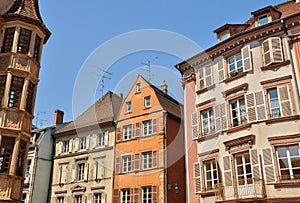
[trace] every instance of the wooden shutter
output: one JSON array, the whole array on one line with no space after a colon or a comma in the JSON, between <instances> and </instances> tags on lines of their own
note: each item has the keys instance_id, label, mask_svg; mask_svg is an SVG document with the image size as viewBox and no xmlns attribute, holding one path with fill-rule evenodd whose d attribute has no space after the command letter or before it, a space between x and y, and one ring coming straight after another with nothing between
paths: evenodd
<instances>
[{"instance_id":1,"label":"wooden shutter","mask_svg":"<svg viewBox=\"0 0 300 203\"><path fill-rule=\"evenodd\" d=\"M246 97L246 104L247 108L248 120L250 122L256 121L257 119L256 113L255 98L254 93L250 93L245 95Z\"/></svg>"},{"instance_id":2,"label":"wooden shutter","mask_svg":"<svg viewBox=\"0 0 300 203\"><path fill-rule=\"evenodd\" d=\"M73 139L70 139L69 142L69 153L72 153L72 149Z\"/></svg>"},{"instance_id":3,"label":"wooden shutter","mask_svg":"<svg viewBox=\"0 0 300 203\"><path fill-rule=\"evenodd\" d=\"M109 145L109 131L106 131L104 134L104 145L107 146Z\"/></svg>"},{"instance_id":4,"label":"wooden shutter","mask_svg":"<svg viewBox=\"0 0 300 203\"><path fill-rule=\"evenodd\" d=\"M199 128L198 117L198 113L197 111L193 113L192 113L191 117L193 118L191 118L192 122L192 139L194 140L198 139L199 133Z\"/></svg>"},{"instance_id":5,"label":"wooden shutter","mask_svg":"<svg viewBox=\"0 0 300 203\"><path fill-rule=\"evenodd\" d=\"M120 203L120 191L118 189L114 189L113 192L113 203Z\"/></svg>"},{"instance_id":6,"label":"wooden shutter","mask_svg":"<svg viewBox=\"0 0 300 203\"><path fill-rule=\"evenodd\" d=\"M135 170L140 170L140 154L135 154L134 158L135 156L134 161L134 166Z\"/></svg>"},{"instance_id":7,"label":"wooden shutter","mask_svg":"<svg viewBox=\"0 0 300 203\"><path fill-rule=\"evenodd\" d=\"M98 167L97 174L97 179L103 179L105 174L104 159L99 159L98 162L97 169Z\"/></svg>"},{"instance_id":8,"label":"wooden shutter","mask_svg":"<svg viewBox=\"0 0 300 203\"><path fill-rule=\"evenodd\" d=\"M97 160L94 160L93 174L93 180L97 180L98 167L98 163Z\"/></svg>"},{"instance_id":9,"label":"wooden shutter","mask_svg":"<svg viewBox=\"0 0 300 203\"><path fill-rule=\"evenodd\" d=\"M225 129L227 129L228 123L226 109L226 105L227 104L224 103L220 104L220 111L221 117L222 127L223 131Z\"/></svg>"},{"instance_id":10,"label":"wooden shutter","mask_svg":"<svg viewBox=\"0 0 300 203\"><path fill-rule=\"evenodd\" d=\"M273 62L277 63L275 62L282 62L283 60L283 56L281 43L281 39L278 37L274 37L270 38L270 39L272 47L272 52L273 58L272 56Z\"/></svg>"},{"instance_id":11,"label":"wooden shutter","mask_svg":"<svg viewBox=\"0 0 300 203\"><path fill-rule=\"evenodd\" d=\"M224 64L223 57L218 63L218 72L219 82L221 82L225 80L225 75Z\"/></svg>"},{"instance_id":12,"label":"wooden shutter","mask_svg":"<svg viewBox=\"0 0 300 203\"><path fill-rule=\"evenodd\" d=\"M123 128L120 127L116 129L116 141L118 142L122 141L122 130L121 129Z\"/></svg>"},{"instance_id":13,"label":"wooden shutter","mask_svg":"<svg viewBox=\"0 0 300 203\"><path fill-rule=\"evenodd\" d=\"M72 171L71 178L71 182L74 182L76 179L76 164L72 166Z\"/></svg>"},{"instance_id":14,"label":"wooden shutter","mask_svg":"<svg viewBox=\"0 0 300 203\"><path fill-rule=\"evenodd\" d=\"M290 100L288 86L282 86L278 87L279 96L280 100L280 104L281 108L282 116L288 116L292 115L291 101Z\"/></svg>"},{"instance_id":15,"label":"wooden shutter","mask_svg":"<svg viewBox=\"0 0 300 203\"><path fill-rule=\"evenodd\" d=\"M87 202L89 203L93 203L93 193L89 193L87 197Z\"/></svg>"},{"instance_id":16,"label":"wooden shutter","mask_svg":"<svg viewBox=\"0 0 300 203\"><path fill-rule=\"evenodd\" d=\"M62 152L63 145L62 141L60 141L57 146L58 146L58 154L59 156Z\"/></svg>"},{"instance_id":17,"label":"wooden shutter","mask_svg":"<svg viewBox=\"0 0 300 203\"><path fill-rule=\"evenodd\" d=\"M264 170L264 176L266 183L272 183L276 181L275 169L274 165L274 161L272 152L272 148L270 147L266 148L263 148L262 151L263 166Z\"/></svg>"},{"instance_id":18,"label":"wooden shutter","mask_svg":"<svg viewBox=\"0 0 300 203\"><path fill-rule=\"evenodd\" d=\"M224 181L226 186L232 186L232 171L231 160L231 156L229 155L225 155L227 156L223 156L223 161L224 173L224 177L225 181Z\"/></svg>"},{"instance_id":19,"label":"wooden shutter","mask_svg":"<svg viewBox=\"0 0 300 203\"><path fill-rule=\"evenodd\" d=\"M204 68L202 67L198 69L198 81L196 78L197 90L203 89L205 86L204 70Z\"/></svg>"},{"instance_id":20,"label":"wooden shutter","mask_svg":"<svg viewBox=\"0 0 300 203\"><path fill-rule=\"evenodd\" d=\"M74 141L74 149L76 153L79 149L79 138L76 138Z\"/></svg>"},{"instance_id":21,"label":"wooden shutter","mask_svg":"<svg viewBox=\"0 0 300 203\"><path fill-rule=\"evenodd\" d=\"M153 163L152 164L153 166L151 167L156 168L158 167L158 155L157 151L153 151L152 154L152 159Z\"/></svg>"},{"instance_id":22,"label":"wooden shutter","mask_svg":"<svg viewBox=\"0 0 300 203\"><path fill-rule=\"evenodd\" d=\"M262 49L264 61L264 65L266 66L272 63L271 54L270 46L269 43L269 39L265 40L262 44Z\"/></svg>"},{"instance_id":23,"label":"wooden shutter","mask_svg":"<svg viewBox=\"0 0 300 203\"><path fill-rule=\"evenodd\" d=\"M258 151L257 149L250 149L250 155L251 163L253 178L256 179L260 179L262 178L261 173L260 164L260 160L259 156Z\"/></svg>"},{"instance_id":24,"label":"wooden shutter","mask_svg":"<svg viewBox=\"0 0 300 203\"><path fill-rule=\"evenodd\" d=\"M156 118L154 119L152 119L152 130L153 130L152 134L157 134L158 132L158 119Z\"/></svg>"},{"instance_id":25,"label":"wooden shutter","mask_svg":"<svg viewBox=\"0 0 300 203\"><path fill-rule=\"evenodd\" d=\"M61 183L62 175L62 165L58 165L58 174L57 183L60 184Z\"/></svg>"},{"instance_id":26,"label":"wooden shutter","mask_svg":"<svg viewBox=\"0 0 300 203\"><path fill-rule=\"evenodd\" d=\"M153 199L153 203L158 203L158 186L152 186L152 193Z\"/></svg>"},{"instance_id":27,"label":"wooden shutter","mask_svg":"<svg viewBox=\"0 0 300 203\"><path fill-rule=\"evenodd\" d=\"M253 69L252 64L251 53L250 49L250 45L243 47L241 51L243 62L243 70L244 72L251 71Z\"/></svg>"},{"instance_id":28,"label":"wooden shutter","mask_svg":"<svg viewBox=\"0 0 300 203\"><path fill-rule=\"evenodd\" d=\"M133 203L139 203L139 189L138 188L134 188L133 191Z\"/></svg>"},{"instance_id":29,"label":"wooden shutter","mask_svg":"<svg viewBox=\"0 0 300 203\"><path fill-rule=\"evenodd\" d=\"M89 150L90 146L90 136L89 134L86 138L86 149Z\"/></svg>"},{"instance_id":30,"label":"wooden shutter","mask_svg":"<svg viewBox=\"0 0 300 203\"><path fill-rule=\"evenodd\" d=\"M92 148L96 148L97 144L98 136L101 136L98 134L93 134L92 137Z\"/></svg>"},{"instance_id":31,"label":"wooden shutter","mask_svg":"<svg viewBox=\"0 0 300 203\"><path fill-rule=\"evenodd\" d=\"M115 171L116 173L120 173L120 157L116 157L115 166Z\"/></svg>"},{"instance_id":32,"label":"wooden shutter","mask_svg":"<svg viewBox=\"0 0 300 203\"><path fill-rule=\"evenodd\" d=\"M195 162L197 163L194 163L194 179L195 189L195 193L198 193L202 192L202 184L201 171L201 167L199 162Z\"/></svg>"},{"instance_id":33,"label":"wooden shutter","mask_svg":"<svg viewBox=\"0 0 300 203\"><path fill-rule=\"evenodd\" d=\"M213 66L209 65L205 67L205 87L209 87L209 86L213 85L213 76L212 67Z\"/></svg>"},{"instance_id":34,"label":"wooden shutter","mask_svg":"<svg viewBox=\"0 0 300 203\"><path fill-rule=\"evenodd\" d=\"M89 164L87 163L85 163L84 172L84 180L87 181L88 179L88 174L89 166L88 168Z\"/></svg>"},{"instance_id":35,"label":"wooden shutter","mask_svg":"<svg viewBox=\"0 0 300 203\"><path fill-rule=\"evenodd\" d=\"M214 108L215 120L214 118L215 122L215 126L216 132L218 132L222 131L222 123L221 118L220 105L215 105Z\"/></svg>"},{"instance_id":36,"label":"wooden shutter","mask_svg":"<svg viewBox=\"0 0 300 203\"><path fill-rule=\"evenodd\" d=\"M67 179L67 168L68 170L67 166L69 165L63 164L65 165L61 165L61 183L66 183Z\"/></svg>"},{"instance_id":37,"label":"wooden shutter","mask_svg":"<svg viewBox=\"0 0 300 203\"><path fill-rule=\"evenodd\" d=\"M139 137L141 133L140 134L141 128L141 123L135 123L135 136L138 137Z\"/></svg>"},{"instance_id":38,"label":"wooden shutter","mask_svg":"<svg viewBox=\"0 0 300 203\"><path fill-rule=\"evenodd\" d=\"M257 116L257 120L263 120L267 119L266 107L265 102L265 98L263 90L258 92L253 93L255 94L255 100Z\"/></svg>"}]
</instances>

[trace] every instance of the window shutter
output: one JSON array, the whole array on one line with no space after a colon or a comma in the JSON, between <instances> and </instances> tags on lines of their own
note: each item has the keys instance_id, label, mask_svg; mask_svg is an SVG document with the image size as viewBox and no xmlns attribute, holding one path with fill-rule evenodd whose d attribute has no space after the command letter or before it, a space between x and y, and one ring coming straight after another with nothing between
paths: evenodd
<instances>
[{"instance_id":1,"label":"window shutter","mask_svg":"<svg viewBox=\"0 0 300 203\"><path fill-rule=\"evenodd\" d=\"M158 155L157 151L153 151L152 154L152 161L153 163L152 164L153 166L151 167L156 168L158 167L158 162L157 164L158 160Z\"/></svg>"},{"instance_id":2,"label":"window shutter","mask_svg":"<svg viewBox=\"0 0 300 203\"><path fill-rule=\"evenodd\" d=\"M225 155L227 156L223 156L224 173L225 182L224 180L226 186L232 186L232 171L231 160L230 155Z\"/></svg>"},{"instance_id":3,"label":"window shutter","mask_svg":"<svg viewBox=\"0 0 300 203\"><path fill-rule=\"evenodd\" d=\"M59 169L58 176L57 183L60 184L62 180L62 165L58 165L58 171Z\"/></svg>"},{"instance_id":4,"label":"window shutter","mask_svg":"<svg viewBox=\"0 0 300 203\"><path fill-rule=\"evenodd\" d=\"M201 171L200 164L201 163L197 162L195 163L194 164L194 179L195 189L195 193L199 193L202 192L202 184Z\"/></svg>"},{"instance_id":5,"label":"window shutter","mask_svg":"<svg viewBox=\"0 0 300 203\"><path fill-rule=\"evenodd\" d=\"M218 72L219 82L221 82L225 80L225 75L224 64L223 57L218 63Z\"/></svg>"},{"instance_id":6,"label":"window shutter","mask_svg":"<svg viewBox=\"0 0 300 203\"><path fill-rule=\"evenodd\" d=\"M215 105L214 108L215 119L213 120L215 120L215 124L216 132L218 132L222 131L222 123L221 118L220 105Z\"/></svg>"},{"instance_id":7,"label":"window shutter","mask_svg":"<svg viewBox=\"0 0 300 203\"><path fill-rule=\"evenodd\" d=\"M58 154L59 156L62 152L62 150L63 144L61 140L58 144Z\"/></svg>"},{"instance_id":8,"label":"window shutter","mask_svg":"<svg viewBox=\"0 0 300 203\"><path fill-rule=\"evenodd\" d=\"M86 201L86 197L83 193L82 198L82 203L85 203Z\"/></svg>"},{"instance_id":9,"label":"window shutter","mask_svg":"<svg viewBox=\"0 0 300 203\"><path fill-rule=\"evenodd\" d=\"M86 138L86 149L88 150L90 147L90 136L89 134Z\"/></svg>"},{"instance_id":10,"label":"window shutter","mask_svg":"<svg viewBox=\"0 0 300 203\"><path fill-rule=\"evenodd\" d=\"M99 179L103 179L105 174L104 175L105 170L104 165L104 160L100 159L102 160L99 160L98 165L98 169L97 178Z\"/></svg>"},{"instance_id":11,"label":"window shutter","mask_svg":"<svg viewBox=\"0 0 300 203\"><path fill-rule=\"evenodd\" d=\"M97 160L94 160L93 174L93 180L97 180L98 167L98 163Z\"/></svg>"},{"instance_id":12,"label":"window shutter","mask_svg":"<svg viewBox=\"0 0 300 203\"><path fill-rule=\"evenodd\" d=\"M141 123L135 123L135 136L138 137L140 136L140 127Z\"/></svg>"},{"instance_id":13,"label":"window shutter","mask_svg":"<svg viewBox=\"0 0 300 203\"><path fill-rule=\"evenodd\" d=\"M73 165L72 168L72 172L71 176L72 174L71 181L72 182L74 182L76 178L76 165Z\"/></svg>"},{"instance_id":14,"label":"window shutter","mask_svg":"<svg viewBox=\"0 0 300 203\"><path fill-rule=\"evenodd\" d=\"M66 183L67 177L67 166L69 165L63 165L61 166L62 170L61 183Z\"/></svg>"},{"instance_id":15,"label":"window shutter","mask_svg":"<svg viewBox=\"0 0 300 203\"><path fill-rule=\"evenodd\" d=\"M74 141L74 148L76 149L74 149L76 153L79 149L79 138L76 138Z\"/></svg>"},{"instance_id":16,"label":"window shutter","mask_svg":"<svg viewBox=\"0 0 300 203\"><path fill-rule=\"evenodd\" d=\"M153 201L153 203L158 203L158 186L152 186Z\"/></svg>"},{"instance_id":17,"label":"window shutter","mask_svg":"<svg viewBox=\"0 0 300 203\"><path fill-rule=\"evenodd\" d=\"M199 133L199 128L198 117L198 113L197 111L193 113L192 113L191 117L192 116L191 120L192 118L192 139L194 140L198 139Z\"/></svg>"},{"instance_id":18,"label":"window shutter","mask_svg":"<svg viewBox=\"0 0 300 203\"><path fill-rule=\"evenodd\" d=\"M104 135L104 145L107 146L109 145L109 131L106 131Z\"/></svg>"},{"instance_id":19,"label":"window shutter","mask_svg":"<svg viewBox=\"0 0 300 203\"><path fill-rule=\"evenodd\" d=\"M248 121L251 122L256 121L257 119L256 113L255 98L254 93L250 93L245 95L246 97L247 112L248 116Z\"/></svg>"},{"instance_id":20,"label":"window shutter","mask_svg":"<svg viewBox=\"0 0 300 203\"><path fill-rule=\"evenodd\" d=\"M134 165L135 170L140 170L140 154L135 154L134 164L135 166Z\"/></svg>"},{"instance_id":21,"label":"window shutter","mask_svg":"<svg viewBox=\"0 0 300 203\"><path fill-rule=\"evenodd\" d=\"M97 144L98 136L101 136L98 134L93 134L92 137L92 148L96 148Z\"/></svg>"},{"instance_id":22,"label":"window shutter","mask_svg":"<svg viewBox=\"0 0 300 203\"><path fill-rule=\"evenodd\" d=\"M153 132L151 133L156 134L158 133L158 119L156 118L154 119L152 119L152 126Z\"/></svg>"},{"instance_id":23,"label":"window shutter","mask_svg":"<svg viewBox=\"0 0 300 203\"><path fill-rule=\"evenodd\" d=\"M198 81L196 78L197 90L203 89L205 86L205 84L204 71L203 67L202 67L198 69Z\"/></svg>"},{"instance_id":24,"label":"window shutter","mask_svg":"<svg viewBox=\"0 0 300 203\"><path fill-rule=\"evenodd\" d=\"M116 157L115 167L115 171L116 173L120 173L120 157Z\"/></svg>"},{"instance_id":25,"label":"window shutter","mask_svg":"<svg viewBox=\"0 0 300 203\"><path fill-rule=\"evenodd\" d=\"M289 95L288 86L281 86L279 87L278 88L279 96L280 100L280 104L281 108L282 116L288 116L292 115L292 111L290 99Z\"/></svg>"},{"instance_id":26,"label":"window shutter","mask_svg":"<svg viewBox=\"0 0 300 203\"><path fill-rule=\"evenodd\" d=\"M113 203L120 203L120 193L118 189L114 189L113 192Z\"/></svg>"},{"instance_id":27,"label":"window shutter","mask_svg":"<svg viewBox=\"0 0 300 203\"><path fill-rule=\"evenodd\" d=\"M107 194L103 193L101 195L101 203L106 203L106 195Z\"/></svg>"},{"instance_id":28,"label":"window shutter","mask_svg":"<svg viewBox=\"0 0 300 203\"><path fill-rule=\"evenodd\" d=\"M87 202L89 203L93 203L93 194L91 193L88 194Z\"/></svg>"},{"instance_id":29,"label":"window shutter","mask_svg":"<svg viewBox=\"0 0 300 203\"><path fill-rule=\"evenodd\" d=\"M281 43L281 39L278 37L273 37L270 39L271 41L272 48L273 62L277 63L275 62L282 62L283 60L283 56Z\"/></svg>"},{"instance_id":30,"label":"window shutter","mask_svg":"<svg viewBox=\"0 0 300 203\"><path fill-rule=\"evenodd\" d=\"M210 65L209 65L205 67L205 87L208 87L212 85L213 83L213 78L212 74L213 74L212 70L212 66Z\"/></svg>"},{"instance_id":31,"label":"window shutter","mask_svg":"<svg viewBox=\"0 0 300 203\"><path fill-rule=\"evenodd\" d=\"M69 142L69 153L72 153L73 139L70 139Z\"/></svg>"},{"instance_id":32,"label":"window shutter","mask_svg":"<svg viewBox=\"0 0 300 203\"><path fill-rule=\"evenodd\" d=\"M227 128L228 123L227 118L226 108L226 104L225 103L221 103L223 104L220 104L220 110L221 116L222 128L223 130Z\"/></svg>"},{"instance_id":33,"label":"window shutter","mask_svg":"<svg viewBox=\"0 0 300 203\"><path fill-rule=\"evenodd\" d=\"M134 153L133 155L132 153L130 161L131 170L128 171L134 171L135 170L135 166L134 159L135 161L134 157Z\"/></svg>"},{"instance_id":34,"label":"window shutter","mask_svg":"<svg viewBox=\"0 0 300 203\"><path fill-rule=\"evenodd\" d=\"M257 120L265 120L267 118L265 102L264 92L262 92L264 91L254 92L255 96L256 109L257 115Z\"/></svg>"},{"instance_id":35,"label":"window shutter","mask_svg":"<svg viewBox=\"0 0 300 203\"><path fill-rule=\"evenodd\" d=\"M252 64L251 56L250 45L243 47L241 51L242 56L243 60L243 70L244 72L251 71L253 69Z\"/></svg>"},{"instance_id":36,"label":"window shutter","mask_svg":"<svg viewBox=\"0 0 300 203\"><path fill-rule=\"evenodd\" d=\"M271 183L276 181L276 177L275 173L274 162L272 151L272 148L270 147L266 148L263 148L262 151L263 166L264 170L264 176L266 183Z\"/></svg>"},{"instance_id":37,"label":"window shutter","mask_svg":"<svg viewBox=\"0 0 300 203\"><path fill-rule=\"evenodd\" d=\"M120 127L118 129L117 127L116 134L116 141L118 142L122 141L122 131Z\"/></svg>"},{"instance_id":38,"label":"window shutter","mask_svg":"<svg viewBox=\"0 0 300 203\"><path fill-rule=\"evenodd\" d=\"M139 203L139 189L138 188L134 188L133 199L133 203ZM153 199L154 200L154 196ZM156 201L152 201L154 202Z\"/></svg>"},{"instance_id":39,"label":"window shutter","mask_svg":"<svg viewBox=\"0 0 300 203\"><path fill-rule=\"evenodd\" d=\"M87 163L85 163L84 172L84 180L87 181L88 179L88 172L89 166L88 168L89 164Z\"/></svg>"},{"instance_id":40,"label":"window shutter","mask_svg":"<svg viewBox=\"0 0 300 203\"><path fill-rule=\"evenodd\" d=\"M261 173L260 164L260 160L259 156L258 151L257 149L250 149L251 166L252 168L253 178L256 179L260 179L262 178Z\"/></svg>"},{"instance_id":41,"label":"window shutter","mask_svg":"<svg viewBox=\"0 0 300 203\"><path fill-rule=\"evenodd\" d=\"M264 65L266 66L272 63L271 54L269 42L269 39L265 40L262 44L262 48L264 61Z\"/></svg>"}]
</instances>

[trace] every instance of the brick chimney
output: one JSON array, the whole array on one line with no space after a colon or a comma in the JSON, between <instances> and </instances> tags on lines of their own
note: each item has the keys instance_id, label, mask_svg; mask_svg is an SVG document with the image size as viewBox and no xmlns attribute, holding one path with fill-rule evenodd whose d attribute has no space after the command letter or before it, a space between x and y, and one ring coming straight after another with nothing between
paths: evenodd
<instances>
[{"instance_id":1,"label":"brick chimney","mask_svg":"<svg viewBox=\"0 0 300 203\"><path fill-rule=\"evenodd\" d=\"M167 85L165 80L164 79L161 85L161 91L163 91L166 95L168 92L168 85Z\"/></svg>"},{"instance_id":2,"label":"brick chimney","mask_svg":"<svg viewBox=\"0 0 300 203\"><path fill-rule=\"evenodd\" d=\"M63 123L63 119L64 113L63 111L57 109L56 111L55 109L54 116L54 125L58 125Z\"/></svg>"}]
</instances>

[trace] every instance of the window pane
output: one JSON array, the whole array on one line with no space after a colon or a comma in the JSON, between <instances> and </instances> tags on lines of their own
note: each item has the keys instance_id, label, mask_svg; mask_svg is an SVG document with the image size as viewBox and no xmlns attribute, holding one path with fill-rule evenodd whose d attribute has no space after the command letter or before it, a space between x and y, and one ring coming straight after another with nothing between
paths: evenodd
<instances>
[{"instance_id":1,"label":"window pane","mask_svg":"<svg viewBox=\"0 0 300 203\"><path fill-rule=\"evenodd\" d=\"M22 53L27 54L29 50L31 35L31 31L23 28L21 28L19 38L18 47L17 51L18 53Z\"/></svg>"},{"instance_id":2,"label":"window pane","mask_svg":"<svg viewBox=\"0 0 300 203\"><path fill-rule=\"evenodd\" d=\"M3 54L4 53L11 52L12 47L13 43L15 29L14 27L12 28L6 28L4 38L2 49Z\"/></svg>"}]
</instances>

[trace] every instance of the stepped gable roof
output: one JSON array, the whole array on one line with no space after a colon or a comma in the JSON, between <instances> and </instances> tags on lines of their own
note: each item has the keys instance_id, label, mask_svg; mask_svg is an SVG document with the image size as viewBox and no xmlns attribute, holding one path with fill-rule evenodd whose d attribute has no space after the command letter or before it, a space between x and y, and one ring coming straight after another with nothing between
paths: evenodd
<instances>
[{"instance_id":1,"label":"stepped gable roof","mask_svg":"<svg viewBox=\"0 0 300 203\"><path fill-rule=\"evenodd\" d=\"M116 121L119 110L123 100L123 98L109 91L101 98L80 115L73 121L68 124L68 125L56 132L56 134L60 134L65 132L72 131L78 129L95 125L98 125L102 123L112 122Z\"/></svg>"},{"instance_id":2,"label":"stepped gable roof","mask_svg":"<svg viewBox=\"0 0 300 203\"><path fill-rule=\"evenodd\" d=\"M4 9L3 7L4 12L3 15L0 11L0 15L4 17L4 18L9 17L20 17L30 21L32 21L36 23L41 26L44 30L46 34L45 42L47 41L51 34L51 33L46 27L42 19L39 11L39 7L38 0L11 0L11 2L14 1L14 2L10 8ZM7 4L7 6L10 6L9 1L10 0L6 0Z\"/></svg>"}]
</instances>

